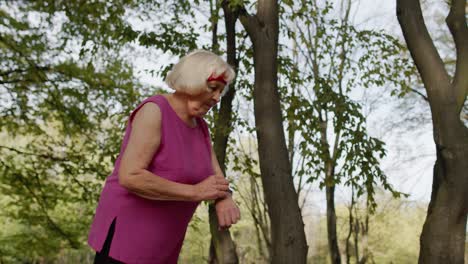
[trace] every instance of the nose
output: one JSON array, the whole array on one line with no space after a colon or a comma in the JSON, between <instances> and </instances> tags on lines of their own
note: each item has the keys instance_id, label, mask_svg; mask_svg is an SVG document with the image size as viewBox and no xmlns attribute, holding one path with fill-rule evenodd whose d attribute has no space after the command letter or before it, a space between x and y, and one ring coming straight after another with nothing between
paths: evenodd
<instances>
[{"instance_id":1,"label":"nose","mask_svg":"<svg viewBox=\"0 0 468 264\"><path fill-rule=\"evenodd\" d=\"M213 100L215 100L217 104L220 100L221 96L221 92L222 91L218 90L216 92L215 90L215 94L214 92L212 99L213 97Z\"/></svg>"}]
</instances>

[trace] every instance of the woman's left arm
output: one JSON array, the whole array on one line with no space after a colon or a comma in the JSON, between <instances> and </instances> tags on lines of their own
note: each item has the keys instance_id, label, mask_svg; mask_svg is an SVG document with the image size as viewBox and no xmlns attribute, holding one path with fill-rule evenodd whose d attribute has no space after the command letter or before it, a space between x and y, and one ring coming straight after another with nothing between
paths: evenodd
<instances>
[{"instance_id":1,"label":"woman's left arm","mask_svg":"<svg viewBox=\"0 0 468 264\"><path fill-rule=\"evenodd\" d=\"M237 223L240 218L240 211L238 207L232 198L232 194L225 198L216 200L215 205L219 226L221 228L229 228L233 224ZM215 153L213 147L211 149L211 156L212 164L215 175L220 175L224 177L224 175L221 169Z\"/></svg>"}]
</instances>

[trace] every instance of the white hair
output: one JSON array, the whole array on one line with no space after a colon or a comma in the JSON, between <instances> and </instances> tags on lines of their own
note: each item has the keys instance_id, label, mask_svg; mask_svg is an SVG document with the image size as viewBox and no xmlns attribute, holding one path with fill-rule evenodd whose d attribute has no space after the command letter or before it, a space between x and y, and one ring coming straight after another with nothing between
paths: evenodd
<instances>
[{"instance_id":1,"label":"white hair","mask_svg":"<svg viewBox=\"0 0 468 264\"><path fill-rule=\"evenodd\" d=\"M198 94L208 89L207 84L207 79L210 77L217 77L223 75L227 84L222 94L226 93L228 84L234 79L235 73L231 66L220 57L214 53L204 50L195 50L180 59L178 63L174 65L171 71L167 75L165 81L171 89L193 95Z\"/></svg>"}]
</instances>

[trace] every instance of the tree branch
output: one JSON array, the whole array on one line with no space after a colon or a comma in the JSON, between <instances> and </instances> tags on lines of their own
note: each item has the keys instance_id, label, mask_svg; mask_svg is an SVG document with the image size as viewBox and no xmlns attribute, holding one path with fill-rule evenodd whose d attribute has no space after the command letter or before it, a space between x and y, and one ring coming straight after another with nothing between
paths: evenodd
<instances>
[{"instance_id":1,"label":"tree branch","mask_svg":"<svg viewBox=\"0 0 468 264\"><path fill-rule=\"evenodd\" d=\"M465 16L465 8L466 0L452 0L450 11L446 19L447 24L453 37L455 43L457 55L456 68L454 80L454 86L457 103L457 110L460 112L468 93L468 29Z\"/></svg>"},{"instance_id":2,"label":"tree branch","mask_svg":"<svg viewBox=\"0 0 468 264\"><path fill-rule=\"evenodd\" d=\"M413 88L410 88L411 91L417 94L422 97L425 101L429 102L429 101L427 97L427 96L417 90Z\"/></svg>"},{"instance_id":3,"label":"tree branch","mask_svg":"<svg viewBox=\"0 0 468 264\"><path fill-rule=\"evenodd\" d=\"M28 71L25 69L10 69L12 70L8 70L6 71L0 72L0 76L5 76L9 75L13 73L22 73Z\"/></svg>"},{"instance_id":4,"label":"tree branch","mask_svg":"<svg viewBox=\"0 0 468 264\"><path fill-rule=\"evenodd\" d=\"M64 162L69 161L69 159L57 157L55 156L44 154L40 154L27 152L14 148L0 145L0 149L6 149L23 155L34 156L42 158L60 162Z\"/></svg>"},{"instance_id":5,"label":"tree branch","mask_svg":"<svg viewBox=\"0 0 468 264\"><path fill-rule=\"evenodd\" d=\"M35 66L31 69L32 68L26 69L11 69L4 71L0 72L0 76L5 76L9 75L13 73L22 73L27 72L31 70L43 71L47 71L51 69L51 67L47 66L41 66L33 65Z\"/></svg>"},{"instance_id":6,"label":"tree branch","mask_svg":"<svg viewBox=\"0 0 468 264\"><path fill-rule=\"evenodd\" d=\"M9 84L24 82L34 82L34 80L30 79L15 79L11 80L4 80L6 81L0 80L0 85Z\"/></svg>"},{"instance_id":7,"label":"tree branch","mask_svg":"<svg viewBox=\"0 0 468 264\"><path fill-rule=\"evenodd\" d=\"M419 0L397 0L397 16L405 39L413 59L420 74L428 95L428 98L442 99L447 91L444 91L440 88L449 86L450 79L442 60L426 28L423 17Z\"/></svg>"},{"instance_id":8,"label":"tree branch","mask_svg":"<svg viewBox=\"0 0 468 264\"><path fill-rule=\"evenodd\" d=\"M253 38L255 35L254 33L260 24L256 16L254 15L250 15L247 11L243 5L241 6L237 6L237 9L239 13L239 19L249 35Z\"/></svg>"}]
</instances>

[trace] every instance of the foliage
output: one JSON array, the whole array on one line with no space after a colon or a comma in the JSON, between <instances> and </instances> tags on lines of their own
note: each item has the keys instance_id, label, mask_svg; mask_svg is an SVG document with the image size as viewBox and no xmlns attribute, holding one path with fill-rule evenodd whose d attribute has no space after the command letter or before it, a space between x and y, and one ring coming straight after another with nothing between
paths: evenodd
<instances>
[{"instance_id":1,"label":"foliage","mask_svg":"<svg viewBox=\"0 0 468 264\"><path fill-rule=\"evenodd\" d=\"M64 14L58 11L42 10L40 5L49 6L53 3L37 1L33 3L16 2L3 4L0 8L0 62L0 95L2 99L0 125L2 136L0 147L0 187L2 195L2 221L8 222L15 221L17 225L1 235L1 241L12 241L0 245L1 258L25 262L41 257L51 260L63 247L79 248L85 244L87 232L103 180L110 172L112 163L118 151L127 114L146 93L134 76L131 65L118 56L120 47L95 46L94 54L86 50L86 40L81 47L78 43L89 36L68 28L73 25Z\"/></svg>"},{"instance_id":2,"label":"foliage","mask_svg":"<svg viewBox=\"0 0 468 264\"><path fill-rule=\"evenodd\" d=\"M379 31L360 30L350 24L347 18L337 19L332 15L338 11L333 9L331 3L327 2L322 6L316 3L303 2L300 6L292 2L284 8L284 21L283 29L294 47L289 50L296 58L282 61L283 71L292 73L283 83L281 90L285 105L284 109L290 135L297 139L290 141L295 146L290 148L298 155L296 175L299 180L299 190L305 182L303 178L310 182L319 180L321 187L342 184L355 187L359 196L366 193L372 209L377 205L374 200L375 186L381 185L398 197L401 193L393 189L380 167L380 161L386 154L384 142L368 134L361 105L354 97L358 89L388 85L399 89L405 86L407 78L404 72L412 67L406 60L400 58L402 47L394 37ZM333 177L326 177L327 170L333 169Z\"/></svg>"}]
</instances>

